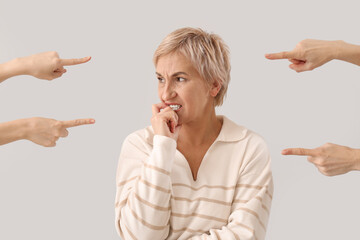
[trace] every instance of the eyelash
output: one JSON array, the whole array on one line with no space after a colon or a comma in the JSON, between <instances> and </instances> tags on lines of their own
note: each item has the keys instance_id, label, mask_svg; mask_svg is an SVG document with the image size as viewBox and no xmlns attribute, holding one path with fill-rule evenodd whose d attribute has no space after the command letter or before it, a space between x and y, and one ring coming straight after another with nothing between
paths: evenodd
<instances>
[{"instance_id":1,"label":"eyelash","mask_svg":"<svg viewBox=\"0 0 360 240\"><path fill-rule=\"evenodd\" d=\"M176 77L176 81L179 82L183 82L187 80L186 78L180 77ZM158 81L161 83L165 82L164 81L164 79L160 77L157 77ZM182 79L184 80L179 80Z\"/></svg>"},{"instance_id":2,"label":"eyelash","mask_svg":"<svg viewBox=\"0 0 360 240\"><path fill-rule=\"evenodd\" d=\"M177 77L176 79L178 80L176 81L182 82L186 81L186 79L182 77ZM180 80L180 79L184 79L181 81Z\"/></svg>"}]
</instances>

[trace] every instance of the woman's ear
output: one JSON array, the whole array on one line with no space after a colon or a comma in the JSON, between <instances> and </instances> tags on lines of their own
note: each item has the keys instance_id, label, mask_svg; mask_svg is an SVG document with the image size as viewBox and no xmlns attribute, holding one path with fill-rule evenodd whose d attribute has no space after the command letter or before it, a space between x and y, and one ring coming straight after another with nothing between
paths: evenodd
<instances>
[{"instance_id":1,"label":"woman's ear","mask_svg":"<svg viewBox=\"0 0 360 240\"><path fill-rule=\"evenodd\" d=\"M219 81L215 80L214 81L211 85L210 92L210 94L212 97L216 97L220 90L222 85L221 85Z\"/></svg>"}]
</instances>

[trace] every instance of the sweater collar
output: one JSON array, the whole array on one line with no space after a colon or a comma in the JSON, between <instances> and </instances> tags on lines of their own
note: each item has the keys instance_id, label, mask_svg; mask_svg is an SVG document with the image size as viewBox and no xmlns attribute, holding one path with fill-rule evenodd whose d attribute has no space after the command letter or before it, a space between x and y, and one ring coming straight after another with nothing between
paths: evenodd
<instances>
[{"instance_id":1,"label":"sweater collar","mask_svg":"<svg viewBox=\"0 0 360 240\"><path fill-rule=\"evenodd\" d=\"M223 124L219 134L216 140L214 141L230 142L239 141L244 138L245 134L246 136L247 129L243 127L238 125L229 119L225 116L220 115L217 117L222 118L223 122Z\"/></svg>"},{"instance_id":2,"label":"sweater collar","mask_svg":"<svg viewBox=\"0 0 360 240\"><path fill-rule=\"evenodd\" d=\"M247 132L247 129L243 127L238 125L226 117L227 116L218 115L218 118L222 119L223 121L222 127L218 136L215 141L226 142L232 142L239 141L244 138ZM153 140L154 134L153 129L150 125L146 130L145 135L146 140L149 144L153 145Z\"/></svg>"}]
</instances>

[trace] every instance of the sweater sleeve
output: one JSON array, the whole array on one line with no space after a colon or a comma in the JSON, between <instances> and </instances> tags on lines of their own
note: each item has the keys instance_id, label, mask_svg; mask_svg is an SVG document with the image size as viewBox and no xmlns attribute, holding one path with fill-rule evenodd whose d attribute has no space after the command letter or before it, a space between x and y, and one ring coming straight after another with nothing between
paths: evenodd
<instances>
[{"instance_id":1,"label":"sweater sleeve","mask_svg":"<svg viewBox=\"0 0 360 240\"><path fill-rule=\"evenodd\" d=\"M153 147L152 151L146 150L144 141L138 136L134 134L128 137L124 142L120 155L116 177L117 187L115 206L115 224L118 233L123 240L132 239L164 239L169 235L169 230L171 187L170 173L174 161L176 148L176 141L170 138L163 136L155 135L153 139Z\"/></svg>"},{"instance_id":2,"label":"sweater sleeve","mask_svg":"<svg viewBox=\"0 0 360 240\"><path fill-rule=\"evenodd\" d=\"M240 172L231 209L231 213L228 219L228 223L220 229L210 229L207 233L192 237L191 240L202 240L206 239L217 240L221 239L250 240L261 240L265 239L266 228L269 217L273 191L273 184L270 163L270 155L266 145L263 141L256 145L255 149L249 153L247 162Z\"/></svg>"}]
</instances>

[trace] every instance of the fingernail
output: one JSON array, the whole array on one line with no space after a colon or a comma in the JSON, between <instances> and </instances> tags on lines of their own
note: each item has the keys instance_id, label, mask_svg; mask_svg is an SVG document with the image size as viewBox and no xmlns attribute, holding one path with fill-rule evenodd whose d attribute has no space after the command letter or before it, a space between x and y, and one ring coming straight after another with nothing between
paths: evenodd
<instances>
[{"instance_id":1,"label":"fingernail","mask_svg":"<svg viewBox=\"0 0 360 240\"><path fill-rule=\"evenodd\" d=\"M92 119L91 118L90 123L95 123L95 121L96 120Z\"/></svg>"}]
</instances>

